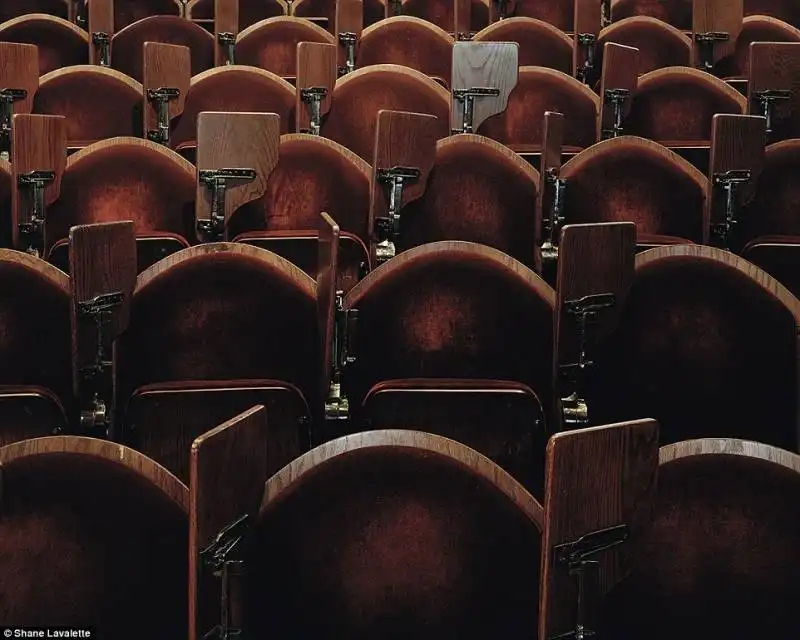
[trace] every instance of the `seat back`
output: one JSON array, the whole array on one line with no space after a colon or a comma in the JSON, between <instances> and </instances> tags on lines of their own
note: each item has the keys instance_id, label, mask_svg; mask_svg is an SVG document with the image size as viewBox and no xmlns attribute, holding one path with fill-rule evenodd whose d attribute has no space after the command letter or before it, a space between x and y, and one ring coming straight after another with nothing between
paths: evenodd
<instances>
[{"instance_id":1,"label":"seat back","mask_svg":"<svg viewBox=\"0 0 800 640\"><path fill-rule=\"evenodd\" d=\"M569 0L557 0L552 2L542 3L535 0L513 0L507 4L513 4L510 17L525 17L534 18L551 25L564 32L572 32L574 24L574 3ZM491 4L494 15L490 21L494 22L498 19L497 9L493 0Z\"/></svg>"},{"instance_id":2,"label":"seat back","mask_svg":"<svg viewBox=\"0 0 800 640\"><path fill-rule=\"evenodd\" d=\"M615 0L611 6L611 19L614 24L628 18L638 16L645 16L654 18L669 24L682 31L691 31L693 18L693 0L673 0L666 2L659 0Z\"/></svg>"},{"instance_id":3,"label":"seat back","mask_svg":"<svg viewBox=\"0 0 800 640\"><path fill-rule=\"evenodd\" d=\"M43 76L57 69L88 63L89 41L88 34L83 29L64 19L44 14L28 14L0 23L0 41L31 44L38 47L39 76Z\"/></svg>"},{"instance_id":4,"label":"seat back","mask_svg":"<svg viewBox=\"0 0 800 640\"><path fill-rule=\"evenodd\" d=\"M613 23L602 30L598 36L597 58L597 67L601 69L605 43L614 43L639 49L637 75L645 74L658 69L675 66L691 66L692 54L692 40L679 29L659 19L644 15L636 15ZM624 0L613 4L614 8L623 4Z\"/></svg>"},{"instance_id":5,"label":"seat back","mask_svg":"<svg viewBox=\"0 0 800 640\"><path fill-rule=\"evenodd\" d=\"M800 280L798 276L800 272L800 239L793 236L764 236L756 239L747 244L742 250L742 257L767 272L784 286L797 298L800 294Z\"/></svg>"},{"instance_id":6,"label":"seat back","mask_svg":"<svg viewBox=\"0 0 800 640\"><path fill-rule=\"evenodd\" d=\"M480 42L516 42L519 46L519 66L539 66L554 69L572 75L572 56L573 40L562 31L550 24L534 18L522 17L512 17L491 24L476 34L472 40Z\"/></svg>"},{"instance_id":7,"label":"seat back","mask_svg":"<svg viewBox=\"0 0 800 640\"><path fill-rule=\"evenodd\" d=\"M238 4L238 30L240 31L264 19L285 15L285 7L276 0L240 0ZM188 16L194 21L205 24L210 24L214 22L215 14L215 0L189 0L188 7Z\"/></svg>"},{"instance_id":8,"label":"seat back","mask_svg":"<svg viewBox=\"0 0 800 640\"><path fill-rule=\"evenodd\" d=\"M59 17L67 20L69 16L68 6L61 0L7 0L0 11L0 22L6 21L13 18L34 13L46 14Z\"/></svg>"},{"instance_id":9,"label":"seat back","mask_svg":"<svg viewBox=\"0 0 800 640\"><path fill-rule=\"evenodd\" d=\"M745 16L758 15L765 15L773 17L798 27L800 27L800 8L790 0L745 0L744 5L744 12Z\"/></svg>"},{"instance_id":10,"label":"seat back","mask_svg":"<svg viewBox=\"0 0 800 640\"><path fill-rule=\"evenodd\" d=\"M768 116L767 134L770 142L800 137L800 42L752 42L749 46L748 95L749 113Z\"/></svg>"}]
</instances>

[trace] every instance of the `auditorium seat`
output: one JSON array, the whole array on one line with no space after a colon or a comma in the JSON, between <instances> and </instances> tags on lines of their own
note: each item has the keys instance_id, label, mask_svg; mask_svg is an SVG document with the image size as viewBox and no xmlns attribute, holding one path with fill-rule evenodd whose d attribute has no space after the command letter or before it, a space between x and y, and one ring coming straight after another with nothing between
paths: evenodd
<instances>
[{"instance_id":1,"label":"auditorium seat","mask_svg":"<svg viewBox=\"0 0 800 640\"><path fill-rule=\"evenodd\" d=\"M449 0L402 0L402 11L403 15L413 16L430 22L449 33L454 35L455 29L455 14L454 3ZM470 0L469 5L470 16L469 29L476 32L488 25L488 7L483 0ZM387 17L395 15L390 11L386 15ZM391 0L383 0L385 5L388 1L391 5Z\"/></svg>"},{"instance_id":2,"label":"auditorium seat","mask_svg":"<svg viewBox=\"0 0 800 640\"><path fill-rule=\"evenodd\" d=\"M744 0L744 16L764 15L770 16L788 23L796 27L800 28L800 7L792 0Z\"/></svg>"},{"instance_id":3,"label":"auditorium seat","mask_svg":"<svg viewBox=\"0 0 800 640\"><path fill-rule=\"evenodd\" d=\"M647 16L659 19L683 31L692 31L692 0L611 0L611 17L613 22L618 22L626 18L637 16Z\"/></svg>"},{"instance_id":4,"label":"auditorium seat","mask_svg":"<svg viewBox=\"0 0 800 640\"><path fill-rule=\"evenodd\" d=\"M519 66L539 66L551 68L572 75L573 42L571 38L555 27L543 21L525 17L514 17L493 23L473 36L474 42L515 42L519 44L518 54Z\"/></svg>"},{"instance_id":5,"label":"auditorium seat","mask_svg":"<svg viewBox=\"0 0 800 640\"><path fill-rule=\"evenodd\" d=\"M55 16L67 20L69 19L68 3L64 0L5 0L0 8L0 23L14 18L35 13Z\"/></svg>"},{"instance_id":6,"label":"auditorium seat","mask_svg":"<svg viewBox=\"0 0 800 640\"><path fill-rule=\"evenodd\" d=\"M124 28L138 21L151 16L181 16L181 6L185 0L113 0L114 18L114 32L119 32ZM92 0L86 0L87 11Z\"/></svg>"},{"instance_id":7,"label":"auditorium seat","mask_svg":"<svg viewBox=\"0 0 800 640\"><path fill-rule=\"evenodd\" d=\"M74 24L64 19L44 14L27 14L0 24L0 41L23 43L37 45L39 52L39 68L41 77L57 69L88 63L89 41L88 33Z\"/></svg>"},{"instance_id":8,"label":"auditorium seat","mask_svg":"<svg viewBox=\"0 0 800 640\"><path fill-rule=\"evenodd\" d=\"M556 0L545 2L538 0L515 0L513 13L507 17L523 17L534 18L551 25L564 32L572 32L574 24L574 2L570 0Z\"/></svg>"},{"instance_id":9,"label":"auditorium seat","mask_svg":"<svg viewBox=\"0 0 800 640\"><path fill-rule=\"evenodd\" d=\"M275 0L239 0L238 8L239 20L239 32L260 21L279 16L285 15L284 8ZM188 7L188 15L192 20L211 25L209 30L213 31L214 11L214 0L190 0Z\"/></svg>"},{"instance_id":10,"label":"auditorium seat","mask_svg":"<svg viewBox=\"0 0 800 640\"><path fill-rule=\"evenodd\" d=\"M790 291L796 297L800 297L800 237L775 235L776 236L762 236L752 240L741 250L742 257L754 264L768 273Z\"/></svg>"},{"instance_id":11,"label":"auditorium seat","mask_svg":"<svg viewBox=\"0 0 800 640\"><path fill-rule=\"evenodd\" d=\"M718 72L722 77L731 78L744 78L748 77L750 45L753 42L800 42L800 29L775 18L764 16L751 16L744 18L741 32L736 42L735 54L718 67Z\"/></svg>"},{"instance_id":12,"label":"auditorium seat","mask_svg":"<svg viewBox=\"0 0 800 640\"><path fill-rule=\"evenodd\" d=\"M600 31L596 53L596 69L602 69L604 43L610 42L638 49L638 74L642 75L658 69L669 67L691 66L692 54L692 40L677 28L656 18L645 16L634 16L613 23Z\"/></svg>"}]
</instances>

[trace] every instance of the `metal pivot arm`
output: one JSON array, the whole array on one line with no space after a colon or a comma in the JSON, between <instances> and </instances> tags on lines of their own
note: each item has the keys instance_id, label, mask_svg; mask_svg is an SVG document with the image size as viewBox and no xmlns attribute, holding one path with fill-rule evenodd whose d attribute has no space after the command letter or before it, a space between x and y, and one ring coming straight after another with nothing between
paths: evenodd
<instances>
[{"instance_id":1,"label":"metal pivot arm","mask_svg":"<svg viewBox=\"0 0 800 640\"><path fill-rule=\"evenodd\" d=\"M220 618L219 623L203 636L203 640L232 640L236 638L242 638L242 629L235 628L231 608L231 578L243 576L245 567L245 561L233 557L245 547L243 541L249 527L249 516L246 514L241 517L220 531L208 547L199 553L200 562L202 567L221 580L220 599Z\"/></svg>"},{"instance_id":2,"label":"metal pivot arm","mask_svg":"<svg viewBox=\"0 0 800 640\"><path fill-rule=\"evenodd\" d=\"M344 66L338 68L338 74L341 76L353 72L355 69L355 52L357 40L356 34L351 32L343 32L339 34L338 39L340 45L345 48L346 57Z\"/></svg>"},{"instance_id":3,"label":"metal pivot arm","mask_svg":"<svg viewBox=\"0 0 800 640\"><path fill-rule=\"evenodd\" d=\"M225 65L231 65L235 64L235 51L236 35L231 32L222 32L218 34L217 39L218 43L226 48L226 58Z\"/></svg>"},{"instance_id":4,"label":"metal pivot arm","mask_svg":"<svg viewBox=\"0 0 800 640\"><path fill-rule=\"evenodd\" d=\"M394 167L387 169L378 169L376 176L378 182L385 187L388 199L388 210L387 217L375 219L378 238L378 253L377 257L379 262L383 262L395 256L395 241L400 231L400 212L403 205L403 190L406 184L417 181L421 174L420 169L409 167Z\"/></svg>"},{"instance_id":5,"label":"metal pivot arm","mask_svg":"<svg viewBox=\"0 0 800 640\"><path fill-rule=\"evenodd\" d=\"M591 83L591 76L595 66L596 35L588 33L577 34L577 41L579 45L585 49L586 58L582 66L576 72L577 79L586 84Z\"/></svg>"},{"instance_id":6,"label":"metal pivot arm","mask_svg":"<svg viewBox=\"0 0 800 640\"><path fill-rule=\"evenodd\" d=\"M332 378L325 406L325 414L326 420L331 421L347 420L349 416L349 400L342 392L342 379L345 368L356 361L355 352L355 340L358 318L358 309L345 310L343 305L344 297L344 291L337 291L335 303L335 319L332 358Z\"/></svg>"},{"instance_id":7,"label":"metal pivot arm","mask_svg":"<svg viewBox=\"0 0 800 640\"><path fill-rule=\"evenodd\" d=\"M92 42L94 46L99 52L99 64L106 67L110 66L110 48L111 38L108 33L100 32L94 32L92 35Z\"/></svg>"},{"instance_id":8,"label":"metal pivot arm","mask_svg":"<svg viewBox=\"0 0 800 640\"><path fill-rule=\"evenodd\" d=\"M148 90L147 95L148 100L155 103L158 115L157 129L148 131L147 136L150 140L164 145L168 145L170 140L170 131L169 102L176 99L180 96L180 90L176 88L169 88L164 87L152 90Z\"/></svg>"},{"instance_id":9,"label":"metal pivot arm","mask_svg":"<svg viewBox=\"0 0 800 640\"><path fill-rule=\"evenodd\" d=\"M13 103L20 100L24 100L28 94L26 90L20 89L7 88L5 89L0 89L0 155L8 160L11 148L11 126L13 111Z\"/></svg>"},{"instance_id":10,"label":"metal pivot arm","mask_svg":"<svg viewBox=\"0 0 800 640\"><path fill-rule=\"evenodd\" d=\"M564 197L566 186L566 180L559 178L557 170L550 168L545 174L545 187L551 191L550 210L549 215L543 214L542 224L544 241L541 248L542 260L551 263L556 261L558 257L558 240L561 228L566 218L562 215Z\"/></svg>"},{"instance_id":11,"label":"metal pivot arm","mask_svg":"<svg viewBox=\"0 0 800 640\"><path fill-rule=\"evenodd\" d=\"M590 352L593 346L592 334L597 322L600 311L613 307L616 302L616 296L611 293L600 293L573 300L569 300L564 303L567 314L574 319L579 342L579 356L577 362L562 364L559 369L562 383L570 393L561 398L564 422L573 429L588 426L588 406L584 398L586 381L589 371L594 364Z\"/></svg>"},{"instance_id":12,"label":"metal pivot arm","mask_svg":"<svg viewBox=\"0 0 800 640\"><path fill-rule=\"evenodd\" d=\"M629 535L629 529L627 525L623 524L593 532L585 535L572 542L559 545L553 547L553 561L555 566L568 568L569 575L576 577L577 589L576 624L574 630L567 633L551 637L550 640L565 640L570 639L581 640L594 636L595 632L586 628L586 606L587 602L586 575L588 569L597 567L599 561L591 559L598 554L625 542Z\"/></svg>"},{"instance_id":13,"label":"metal pivot arm","mask_svg":"<svg viewBox=\"0 0 800 640\"><path fill-rule=\"evenodd\" d=\"M605 129L601 132L603 139L611 138L615 138L623 134L624 130L623 125L623 110L624 104L630 95L630 91L626 89L609 89L605 91L604 98L605 102L611 105L613 112L613 121L611 129Z\"/></svg>"},{"instance_id":14,"label":"metal pivot arm","mask_svg":"<svg viewBox=\"0 0 800 640\"><path fill-rule=\"evenodd\" d=\"M785 100L789 100L792 96L792 90L763 90L754 92L754 98L758 101L762 113L766 119L766 134L771 135L773 131L775 102Z\"/></svg>"},{"instance_id":15,"label":"metal pivot arm","mask_svg":"<svg viewBox=\"0 0 800 640\"><path fill-rule=\"evenodd\" d=\"M713 186L722 189L726 194L725 211L725 216L722 222L713 225L713 230L723 248L728 248L730 236L738 223L738 215L740 207L740 187L751 180L751 170L731 170L713 176Z\"/></svg>"},{"instance_id":16,"label":"metal pivot arm","mask_svg":"<svg viewBox=\"0 0 800 640\"><path fill-rule=\"evenodd\" d=\"M713 56L714 47L716 43L728 41L730 37L728 33L724 32L709 32L707 33L697 33L693 36L699 47L699 56L700 58L698 67L702 70L711 73L714 67Z\"/></svg>"},{"instance_id":17,"label":"metal pivot arm","mask_svg":"<svg viewBox=\"0 0 800 640\"><path fill-rule=\"evenodd\" d=\"M55 171L40 170L27 173L18 176L18 185L28 191L28 206L24 216L25 220L19 223L19 232L24 239L20 238L20 243L26 252L38 257L43 249L43 231L45 219L45 213L44 192L47 185L55 180Z\"/></svg>"},{"instance_id":18,"label":"metal pivot arm","mask_svg":"<svg viewBox=\"0 0 800 640\"><path fill-rule=\"evenodd\" d=\"M219 241L224 237L225 227L225 197L229 181L253 181L256 177L256 171L252 169L230 169L226 168L213 170L199 170L199 179L212 193L211 218L206 220L198 220L198 230L210 241Z\"/></svg>"},{"instance_id":19,"label":"metal pivot arm","mask_svg":"<svg viewBox=\"0 0 800 640\"><path fill-rule=\"evenodd\" d=\"M328 94L328 90L324 87L308 87L300 90L301 100L308 108L310 123L310 133L314 135L320 135L321 121L321 104Z\"/></svg>"},{"instance_id":20,"label":"metal pivot arm","mask_svg":"<svg viewBox=\"0 0 800 640\"><path fill-rule=\"evenodd\" d=\"M496 97L500 95L500 90L496 88L478 87L467 89L454 89L452 93L455 100L462 104L462 127L460 131L454 131L454 133L473 133L474 99L484 97Z\"/></svg>"}]
</instances>

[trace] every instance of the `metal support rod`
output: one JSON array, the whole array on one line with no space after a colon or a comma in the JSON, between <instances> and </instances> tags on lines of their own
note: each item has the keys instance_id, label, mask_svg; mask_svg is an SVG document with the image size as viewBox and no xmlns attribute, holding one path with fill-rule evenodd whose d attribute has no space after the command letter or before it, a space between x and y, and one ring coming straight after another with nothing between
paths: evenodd
<instances>
[{"instance_id":1,"label":"metal support rod","mask_svg":"<svg viewBox=\"0 0 800 640\"><path fill-rule=\"evenodd\" d=\"M327 97L328 93L327 89L323 87L308 87L300 90L301 100L308 107L310 126L310 133L318 136L320 135L322 115L321 114L321 103Z\"/></svg>"},{"instance_id":2,"label":"metal support rod","mask_svg":"<svg viewBox=\"0 0 800 640\"><path fill-rule=\"evenodd\" d=\"M387 169L379 169L376 173L376 180L385 187L388 201L388 208L387 217L377 219L376 223L379 234L379 244L378 257L381 262L388 260L395 255L395 241L400 232L400 214L403 204L403 189L408 183L418 180L421 174L420 169L409 167L394 167Z\"/></svg>"},{"instance_id":3,"label":"metal support rod","mask_svg":"<svg viewBox=\"0 0 800 640\"><path fill-rule=\"evenodd\" d=\"M46 186L55 180L55 171L33 171L18 176L18 186L25 188L28 194L27 210L24 214L24 221L19 223L19 233L28 240L20 243L26 252L39 257L43 248L44 240L43 235L45 216L45 204L44 193Z\"/></svg>"},{"instance_id":4,"label":"metal support rod","mask_svg":"<svg viewBox=\"0 0 800 640\"><path fill-rule=\"evenodd\" d=\"M225 65L235 65L235 51L236 35L231 32L220 32L217 37L218 43L224 47L226 51L226 58Z\"/></svg>"},{"instance_id":5,"label":"metal support rod","mask_svg":"<svg viewBox=\"0 0 800 640\"><path fill-rule=\"evenodd\" d=\"M596 35L588 33L577 34L577 42L585 49L586 57L584 63L576 72L577 79L586 84L590 83L595 64Z\"/></svg>"},{"instance_id":6,"label":"metal support rod","mask_svg":"<svg viewBox=\"0 0 800 640\"><path fill-rule=\"evenodd\" d=\"M0 156L7 160L10 159L13 109L14 102L27 98L27 91L22 89L5 88L7 89L0 89Z\"/></svg>"},{"instance_id":7,"label":"metal support rod","mask_svg":"<svg viewBox=\"0 0 800 640\"><path fill-rule=\"evenodd\" d=\"M731 170L720 174L714 174L712 182L713 186L720 188L725 192L725 212L723 221L714 225L713 229L721 246L728 249L730 245L730 237L738 223L738 215L740 207L740 188L751 179L751 170Z\"/></svg>"},{"instance_id":8,"label":"metal support rod","mask_svg":"<svg viewBox=\"0 0 800 640\"><path fill-rule=\"evenodd\" d=\"M476 98L489 97L496 97L500 95L500 90L496 88L480 87L476 87L468 89L454 89L452 92L454 99L462 104L462 123L460 132L457 130L453 133L473 133L474 101Z\"/></svg>"},{"instance_id":9,"label":"metal support rod","mask_svg":"<svg viewBox=\"0 0 800 640\"><path fill-rule=\"evenodd\" d=\"M754 93L754 97L759 104L762 113L766 119L766 133L769 137L773 132L774 120L774 110L776 101L783 101L791 99L792 95L792 90L763 90Z\"/></svg>"},{"instance_id":10,"label":"metal support rod","mask_svg":"<svg viewBox=\"0 0 800 640\"><path fill-rule=\"evenodd\" d=\"M168 145L170 141L170 129L169 102L176 99L180 96L180 90L176 88L171 88L163 87L153 90L148 90L147 95L148 100L156 103L156 107L158 116L157 129L148 131L147 134L148 139L164 145Z\"/></svg>"},{"instance_id":11,"label":"metal support rod","mask_svg":"<svg viewBox=\"0 0 800 640\"><path fill-rule=\"evenodd\" d=\"M110 66L110 48L111 38L107 33L101 32L94 32L92 35L92 42L93 44L100 54L99 65L107 67Z\"/></svg>"},{"instance_id":12,"label":"metal support rod","mask_svg":"<svg viewBox=\"0 0 800 640\"><path fill-rule=\"evenodd\" d=\"M338 35L339 44L344 47L346 56L345 60L345 64L343 67L339 67L338 71L340 76L353 72L355 69L355 52L357 40L356 34L351 32L343 32Z\"/></svg>"},{"instance_id":13,"label":"metal support rod","mask_svg":"<svg viewBox=\"0 0 800 640\"><path fill-rule=\"evenodd\" d=\"M225 229L225 212L226 194L229 181L254 181L257 175L255 169L227 169L203 170L198 171L199 181L212 191L210 219L197 221L198 230L210 241L219 241L224 237Z\"/></svg>"},{"instance_id":14,"label":"metal support rod","mask_svg":"<svg viewBox=\"0 0 800 640\"><path fill-rule=\"evenodd\" d=\"M564 197L566 186L566 181L558 177L558 170L550 168L545 172L545 188L550 189L552 194L552 199L550 203L550 216L544 216L542 221L544 240L541 249L543 261L554 262L558 256L558 245L560 230L565 220L562 214Z\"/></svg>"},{"instance_id":15,"label":"metal support rod","mask_svg":"<svg viewBox=\"0 0 800 640\"><path fill-rule=\"evenodd\" d=\"M694 35L695 42L698 42L699 54L699 68L709 73L713 73L714 65L713 57L714 51L714 46L718 43L729 41L729 34L724 32L709 32L707 33L698 33Z\"/></svg>"},{"instance_id":16,"label":"metal support rod","mask_svg":"<svg viewBox=\"0 0 800 640\"><path fill-rule=\"evenodd\" d=\"M611 105L613 112L613 120L611 129L604 129L601 133L603 139L620 137L624 132L623 122L624 120L624 105L630 94L630 91L625 89L609 89L605 91L604 98L605 102Z\"/></svg>"}]
</instances>

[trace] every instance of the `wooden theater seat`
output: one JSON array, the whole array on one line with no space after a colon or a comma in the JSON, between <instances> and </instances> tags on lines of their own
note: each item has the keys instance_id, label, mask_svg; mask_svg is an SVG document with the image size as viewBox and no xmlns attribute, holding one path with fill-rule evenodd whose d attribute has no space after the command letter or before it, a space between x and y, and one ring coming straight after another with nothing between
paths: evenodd
<instances>
[{"instance_id":1,"label":"wooden theater seat","mask_svg":"<svg viewBox=\"0 0 800 640\"><path fill-rule=\"evenodd\" d=\"M181 5L185 4L185 0L114 0L111 4L113 11L113 30L117 32L138 21L153 16L181 16ZM85 0L88 9L93 0ZM107 4L109 0L98 0Z\"/></svg>"},{"instance_id":2,"label":"wooden theater seat","mask_svg":"<svg viewBox=\"0 0 800 640\"><path fill-rule=\"evenodd\" d=\"M601 31L598 38L597 54L597 68L602 68L604 45L609 42L632 47L638 49L638 74L642 75L658 69L669 67L691 67L692 55L692 43L689 37L677 28L659 19L648 16L633 16L613 23Z\"/></svg>"},{"instance_id":3,"label":"wooden theater seat","mask_svg":"<svg viewBox=\"0 0 800 640\"><path fill-rule=\"evenodd\" d=\"M135 138L115 138L93 144L70 156L62 179L59 199L49 206L45 228L46 254L51 262L66 270L68 266L66 241L71 227L90 223L132 220L135 224L136 235L141 239L138 248L140 271L169 254L186 247L195 240L193 211L195 194L195 168L173 151L157 143Z\"/></svg>"},{"instance_id":4,"label":"wooden theater seat","mask_svg":"<svg viewBox=\"0 0 800 640\"><path fill-rule=\"evenodd\" d=\"M439 138L447 137L450 132L450 94L439 84L424 74L409 68L389 64L367 67L348 74L337 81L333 92L331 109L322 126L322 135L341 144L370 163L373 155L377 114L381 110L405 111L435 115L439 121Z\"/></svg>"},{"instance_id":5,"label":"wooden theater seat","mask_svg":"<svg viewBox=\"0 0 800 640\"><path fill-rule=\"evenodd\" d=\"M660 422L662 444L694 437L741 437L795 450L797 446L798 367L796 326L800 315L800 303L784 287L760 269L727 251L697 246L663 247L639 254L636 259L636 273L616 334L605 344L602 355L597 357L597 383L592 393L597 419L602 422L649 414Z\"/></svg>"},{"instance_id":6,"label":"wooden theater seat","mask_svg":"<svg viewBox=\"0 0 800 640\"><path fill-rule=\"evenodd\" d=\"M446 31L429 22L417 17L403 15L386 19L364 29L362 33L358 51L357 64L358 68L381 64L396 64L411 68L432 77L444 85L448 85L451 78L453 37Z\"/></svg>"},{"instance_id":7,"label":"wooden theater seat","mask_svg":"<svg viewBox=\"0 0 800 640\"><path fill-rule=\"evenodd\" d=\"M543 141L542 121L545 111L555 111L563 114L566 122L564 134L564 152L574 153L597 142L597 120L600 108L600 100L595 92L573 77L555 70L542 67L520 67L517 85L510 94L506 110L487 119L478 129L478 133L502 143L517 152L524 154L541 152Z\"/></svg>"},{"instance_id":8,"label":"wooden theater seat","mask_svg":"<svg viewBox=\"0 0 800 640\"><path fill-rule=\"evenodd\" d=\"M566 181L563 215L568 224L597 222L630 221L637 223L637 241L652 241L652 236L670 236L694 242L708 242L708 224L704 212L707 195L707 179L689 163L667 149L651 141L631 136L622 136L601 142L581 152L561 167L560 178Z\"/></svg>"},{"instance_id":9,"label":"wooden theater seat","mask_svg":"<svg viewBox=\"0 0 800 640\"><path fill-rule=\"evenodd\" d=\"M45 14L59 17L66 20L69 18L69 10L68 3L63 0L5 0L0 8L0 22L2 22L18 17L34 13Z\"/></svg>"},{"instance_id":10,"label":"wooden theater seat","mask_svg":"<svg viewBox=\"0 0 800 640\"><path fill-rule=\"evenodd\" d=\"M722 81L705 72L685 67L668 67L645 74L639 78L637 88L633 96L630 112L625 121L625 132L656 141L667 146L708 146L710 139L712 117L719 113L744 114L747 110L747 100L737 91Z\"/></svg>"},{"instance_id":11,"label":"wooden theater seat","mask_svg":"<svg viewBox=\"0 0 800 640\"><path fill-rule=\"evenodd\" d=\"M284 78L293 79L297 76L297 45L301 42L336 44L336 40L333 35L321 27L307 20L286 16L280 16L264 20L252 25L239 33L236 40L235 59L237 64L260 68Z\"/></svg>"},{"instance_id":12,"label":"wooden theater seat","mask_svg":"<svg viewBox=\"0 0 800 640\"><path fill-rule=\"evenodd\" d=\"M476 32L482 30L488 23L488 8L483 0L456 0L455 2L447 0L402 0L402 15L413 16L430 22L449 33L454 34L458 31L464 33L468 31ZM395 16L391 1L383 0L383 4L386 5L385 14L386 18ZM460 25L456 27L456 21L460 21Z\"/></svg>"},{"instance_id":13,"label":"wooden theater seat","mask_svg":"<svg viewBox=\"0 0 800 640\"><path fill-rule=\"evenodd\" d=\"M28 14L0 23L0 41L32 44L38 46L39 74L43 76L57 69L88 63L89 39L87 32L65 19L43 14Z\"/></svg>"},{"instance_id":14,"label":"wooden theater seat","mask_svg":"<svg viewBox=\"0 0 800 640\"><path fill-rule=\"evenodd\" d=\"M775 235L777 236L761 236L749 242L741 251L742 257L767 272L790 291L796 297L800 296L800 237Z\"/></svg>"},{"instance_id":15,"label":"wooden theater seat","mask_svg":"<svg viewBox=\"0 0 800 640\"><path fill-rule=\"evenodd\" d=\"M693 0L611 0L611 17L613 22L619 22L627 18L638 16L646 16L658 19L684 31L691 31L693 21L692 16Z\"/></svg>"},{"instance_id":16,"label":"wooden theater seat","mask_svg":"<svg viewBox=\"0 0 800 640\"><path fill-rule=\"evenodd\" d=\"M122 640L140 638L156 629L170 637L187 636L187 599L188 489L164 468L127 447L99 440L69 436L24 441L0 448L0 472L4 486L0 522L0 555L3 559L0 576L0 616L7 625L52 625L93 626L94 633Z\"/></svg>"},{"instance_id":17,"label":"wooden theater seat","mask_svg":"<svg viewBox=\"0 0 800 640\"><path fill-rule=\"evenodd\" d=\"M763 15L770 16L788 23L796 27L800 28L800 7L792 0L744 0L744 16Z\"/></svg>"},{"instance_id":18,"label":"wooden theater seat","mask_svg":"<svg viewBox=\"0 0 800 640\"><path fill-rule=\"evenodd\" d=\"M661 448L656 497L652 525L638 540L631 540L632 572L611 594L604 606L603 636L627 640L646 636L658 640L678 637L695 640L706 637L711 627L718 638L778 637L793 633L795 619L793 603L800 594L797 583L799 515L796 505L800 495L800 460L797 455L762 444L738 440L708 439L683 442Z\"/></svg>"},{"instance_id":19,"label":"wooden theater seat","mask_svg":"<svg viewBox=\"0 0 800 640\"><path fill-rule=\"evenodd\" d=\"M744 18L740 35L737 39L735 52L726 65L720 65L719 74L724 77L739 78L748 78L750 46L752 42L767 42L771 43L782 42L800 42L800 29L775 18L759 15Z\"/></svg>"},{"instance_id":20,"label":"wooden theater seat","mask_svg":"<svg viewBox=\"0 0 800 640\"><path fill-rule=\"evenodd\" d=\"M567 74L572 74L573 43L572 39L556 27L541 20L527 17L511 17L491 24L473 36L473 42L516 42L519 46L519 66L540 66L555 69Z\"/></svg>"},{"instance_id":21,"label":"wooden theater seat","mask_svg":"<svg viewBox=\"0 0 800 640\"><path fill-rule=\"evenodd\" d=\"M513 0L507 3L510 7L506 11L505 19L516 17L524 17L533 18L551 25L564 32L572 32L574 24L574 2L570 0L556 0L542 3L538 0ZM493 14L491 22L496 22L500 18L495 0L490 0L491 9Z\"/></svg>"}]
</instances>

